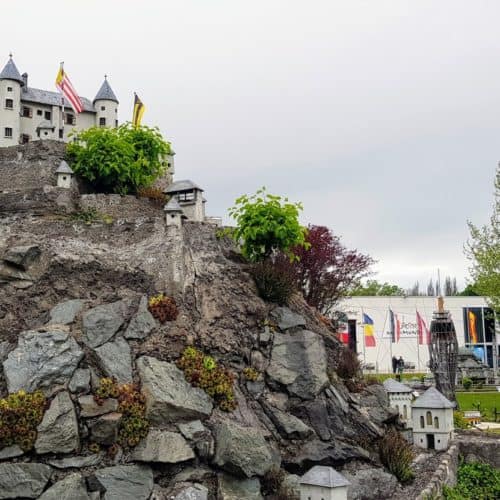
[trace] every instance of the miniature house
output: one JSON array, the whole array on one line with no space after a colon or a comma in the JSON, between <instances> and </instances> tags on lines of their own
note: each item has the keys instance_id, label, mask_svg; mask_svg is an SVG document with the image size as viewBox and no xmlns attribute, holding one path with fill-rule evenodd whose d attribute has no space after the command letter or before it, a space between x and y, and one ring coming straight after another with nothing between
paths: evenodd
<instances>
[{"instance_id":1,"label":"miniature house","mask_svg":"<svg viewBox=\"0 0 500 500\"><path fill-rule=\"evenodd\" d=\"M308 472L304 474L300 480L300 500L347 500L347 489L350 484L347 479L331 467L323 466L314 466Z\"/></svg>"},{"instance_id":2,"label":"miniature house","mask_svg":"<svg viewBox=\"0 0 500 500\"><path fill-rule=\"evenodd\" d=\"M182 219L187 217L183 216L183 211L176 197L172 197L169 202L165 205L164 209L165 215L165 221L167 226L175 226L179 228L182 226Z\"/></svg>"},{"instance_id":3,"label":"miniature house","mask_svg":"<svg viewBox=\"0 0 500 500\"><path fill-rule=\"evenodd\" d=\"M72 170L67 163L63 160L56 171L57 179L57 187L67 188L71 188L71 182L74 174Z\"/></svg>"},{"instance_id":4,"label":"miniature house","mask_svg":"<svg viewBox=\"0 0 500 500\"><path fill-rule=\"evenodd\" d=\"M204 201L202 194L203 190L193 182L189 180L181 180L172 183L164 192L169 196L177 198L177 200L184 214L188 219L193 221L202 222L205 220Z\"/></svg>"},{"instance_id":5,"label":"miniature house","mask_svg":"<svg viewBox=\"0 0 500 500\"><path fill-rule=\"evenodd\" d=\"M415 400L412 404L413 438L414 444L422 448L441 450L447 449L453 436L454 425L453 422L453 411L455 404L450 401L434 387L431 387Z\"/></svg>"},{"instance_id":6,"label":"miniature house","mask_svg":"<svg viewBox=\"0 0 500 500\"><path fill-rule=\"evenodd\" d=\"M413 398L413 394L411 388L391 378L387 378L383 383L385 389L388 394L389 406L397 410L399 414L400 419L407 427L411 427L412 423L412 415L411 406Z\"/></svg>"}]
</instances>

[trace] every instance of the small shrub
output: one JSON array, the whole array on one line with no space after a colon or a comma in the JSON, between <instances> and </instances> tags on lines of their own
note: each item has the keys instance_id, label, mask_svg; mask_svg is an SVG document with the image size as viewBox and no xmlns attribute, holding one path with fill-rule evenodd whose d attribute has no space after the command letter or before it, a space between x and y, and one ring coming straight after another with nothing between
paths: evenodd
<instances>
[{"instance_id":1,"label":"small shrub","mask_svg":"<svg viewBox=\"0 0 500 500\"><path fill-rule=\"evenodd\" d=\"M471 379L467 377L463 377L462 382L462 386L463 386L465 390L469 390L472 386L472 382L473 383Z\"/></svg>"},{"instance_id":2,"label":"small shrub","mask_svg":"<svg viewBox=\"0 0 500 500\"><path fill-rule=\"evenodd\" d=\"M246 380L254 382L255 381L259 378L260 373L258 371L251 367L247 367L243 369L243 374L246 379Z\"/></svg>"},{"instance_id":3,"label":"small shrub","mask_svg":"<svg viewBox=\"0 0 500 500\"><path fill-rule=\"evenodd\" d=\"M454 417L454 425L455 429L466 429L470 427L469 423L464 419L463 414L461 411L454 411L453 415Z\"/></svg>"},{"instance_id":4,"label":"small shrub","mask_svg":"<svg viewBox=\"0 0 500 500\"><path fill-rule=\"evenodd\" d=\"M461 500L465 499L484 500L497 500L500 496L500 470L495 469L491 465L477 462L473 462L468 464L462 463L459 467L457 473L457 482L456 486L452 488L445 486L443 488L443 497L447 500Z\"/></svg>"},{"instance_id":5,"label":"small shrub","mask_svg":"<svg viewBox=\"0 0 500 500\"><path fill-rule=\"evenodd\" d=\"M117 384L115 380L110 378L102 378L94 396L95 401L100 405L104 399L111 398L118 398L118 410L122 415L118 436L118 443L125 448L131 448L135 446L147 435L149 428L149 422L145 416L146 410L146 404L144 395L140 392L139 387L135 384Z\"/></svg>"},{"instance_id":6,"label":"small shrub","mask_svg":"<svg viewBox=\"0 0 500 500\"><path fill-rule=\"evenodd\" d=\"M17 392L9 395L4 399L0 399L0 449L17 444L25 451L27 451L33 448L37 435L37 427L42 420L47 405L47 401L42 391L36 391L32 393L28 393L22 389Z\"/></svg>"},{"instance_id":7,"label":"small shrub","mask_svg":"<svg viewBox=\"0 0 500 500\"><path fill-rule=\"evenodd\" d=\"M271 500L294 500L298 498L294 492L285 484L286 473L284 470L274 466L264 476L261 481L262 487L262 493Z\"/></svg>"},{"instance_id":8,"label":"small shrub","mask_svg":"<svg viewBox=\"0 0 500 500\"><path fill-rule=\"evenodd\" d=\"M99 453L101 449L99 444L94 442L89 444L88 448L91 453L95 453L95 454Z\"/></svg>"},{"instance_id":9,"label":"small shrub","mask_svg":"<svg viewBox=\"0 0 500 500\"><path fill-rule=\"evenodd\" d=\"M251 272L258 290L259 295L262 299L282 305L287 305L291 296L296 289L296 285L294 277L289 272L268 259L253 265Z\"/></svg>"},{"instance_id":10,"label":"small shrub","mask_svg":"<svg viewBox=\"0 0 500 500\"><path fill-rule=\"evenodd\" d=\"M159 320L162 324L168 321L173 321L177 318L178 314L178 309L174 298L161 294L151 297L148 302L148 308L151 313L155 319Z\"/></svg>"},{"instance_id":11,"label":"small shrub","mask_svg":"<svg viewBox=\"0 0 500 500\"><path fill-rule=\"evenodd\" d=\"M193 347L187 347L183 352L182 356L177 360L177 365L184 373L186 380L195 387L199 387L212 397L220 409L224 411L232 411L238 406L234 396L233 385L234 377L232 373L217 363L211 356L207 356L197 349Z\"/></svg>"},{"instance_id":12,"label":"small shrub","mask_svg":"<svg viewBox=\"0 0 500 500\"><path fill-rule=\"evenodd\" d=\"M379 444L379 453L381 461L394 476L403 484L413 481L414 474L411 468L411 463L414 457L411 447L408 442L404 439L398 431L390 429L381 440Z\"/></svg>"},{"instance_id":13,"label":"small shrub","mask_svg":"<svg viewBox=\"0 0 500 500\"><path fill-rule=\"evenodd\" d=\"M113 218L109 215L100 213L97 209L93 208L88 208L90 209L85 209L75 212L70 215L70 219L78 222L82 222L88 225L97 222L103 222L107 224L111 224L113 222Z\"/></svg>"},{"instance_id":14,"label":"small shrub","mask_svg":"<svg viewBox=\"0 0 500 500\"><path fill-rule=\"evenodd\" d=\"M157 206L162 207L167 203L168 199L161 189L156 187L142 187L137 190L137 196L143 198L148 198L153 204Z\"/></svg>"},{"instance_id":15,"label":"small shrub","mask_svg":"<svg viewBox=\"0 0 500 500\"><path fill-rule=\"evenodd\" d=\"M350 349L346 348L343 348L336 371L339 376L344 380L356 378L360 375L361 365L360 361L356 353Z\"/></svg>"}]
</instances>

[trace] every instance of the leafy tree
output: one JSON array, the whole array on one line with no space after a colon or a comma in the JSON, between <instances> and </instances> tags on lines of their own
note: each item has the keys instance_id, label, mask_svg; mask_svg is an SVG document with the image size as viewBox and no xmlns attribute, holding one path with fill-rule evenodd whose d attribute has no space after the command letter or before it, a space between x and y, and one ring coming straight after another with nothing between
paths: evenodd
<instances>
[{"instance_id":1,"label":"leafy tree","mask_svg":"<svg viewBox=\"0 0 500 500\"><path fill-rule=\"evenodd\" d=\"M167 167L165 156L171 153L170 143L164 140L158 129L142 126L137 128L128 123L115 128L105 128L95 127L73 134L74 142L69 143L67 147L68 156L74 172L91 183L95 189L107 192L115 192L120 194L135 193L138 188L151 185L156 179L164 173Z\"/></svg>"},{"instance_id":2,"label":"leafy tree","mask_svg":"<svg viewBox=\"0 0 500 500\"><path fill-rule=\"evenodd\" d=\"M490 307L497 312L500 312L500 166L497 165L495 185L495 201L493 214L488 225L478 227L470 222L468 223L470 231L470 239L466 246L466 254L472 263L470 271L474 284L474 289L481 295L485 296Z\"/></svg>"},{"instance_id":3,"label":"leafy tree","mask_svg":"<svg viewBox=\"0 0 500 500\"><path fill-rule=\"evenodd\" d=\"M298 246L292 249L297 258L288 264L290 271L295 278L298 288L302 293L308 304L316 308L324 314L328 313L337 300L351 289L354 283L359 283L359 280L369 274L369 268L373 261L369 256L362 254L356 250L347 249L341 242L339 238L333 234L331 230L324 226L309 225L306 237L306 246ZM285 258L281 257L281 267L286 265Z\"/></svg>"},{"instance_id":4,"label":"leafy tree","mask_svg":"<svg viewBox=\"0 0 500 500\"><path fill-rule=\"evenodd\" d=\"M457 294L457 295L462 296L477 296L479 295L476 290L475 288L475 284L468 284L464 289L464 290L458 293Z\"/></svg>"},{"instance_id":5,"label":"leafy tree","mask_svg":"<svg viewBox=\"0 0 500 500\"><path fill-rule=\"evenodd\" d=\"M461 500L465 499L484 500L495 500L500 498L500 471L488 464L477 462L461 463L458 469L456 486L452 488L444 485L443 492L443 497L448 500Z\"/></svg>"},{"instance_id":6,"label":"leafy tree","mask_svg":"<svg viewBox=\"0 0 500 500\"><path fill-rule=\"evenodd\" d=\"M381 283L376 280L369 280L363 285L359 285L350 291L350 295L355 296L399 296L405 294L404 290L398 286L387 283L388 282Z\"/></svg>"},{"instance_id":7,"label":"leafy tree","mask_svg":"<svg viewBox=\"0 0 500 500\"><path fill-rule=\"evenodd\" d=\"M278 252L282 252L292 260L296 258L294 251L300 248L306 248L310 245L306 242L307 229L300 225L298 218L302 207L302 203L291 203L288 199L267 193L264 187L251 196L243 195L236 200L234 205L229 211L230 215L236 220L237 228L232 232L232 236L236 242L240 242L243 256L253 262L259 262L274 255Z\"/></svg>"}]
</instances>

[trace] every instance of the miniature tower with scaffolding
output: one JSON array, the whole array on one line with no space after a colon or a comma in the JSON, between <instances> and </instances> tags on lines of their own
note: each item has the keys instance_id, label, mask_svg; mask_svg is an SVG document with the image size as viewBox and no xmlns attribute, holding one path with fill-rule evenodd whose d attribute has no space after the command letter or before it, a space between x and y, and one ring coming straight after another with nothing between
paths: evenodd
<instances>
[{"instance_id":1,"label":"miniature tower with scaffolding","mask_svg":"<svg viewBox=\"0 0 500 500\"><path fill-rule=\"evenodd\" d=\"M438 297L438 310L434 312L430 328L431 338L429 348L430 368L434 375L437 389L450 401L456 402L455 393L455 387L457 364L458 343L455 328L449 312L444 310L444 301L442 297Z\"/></svg>"}]
</instances>

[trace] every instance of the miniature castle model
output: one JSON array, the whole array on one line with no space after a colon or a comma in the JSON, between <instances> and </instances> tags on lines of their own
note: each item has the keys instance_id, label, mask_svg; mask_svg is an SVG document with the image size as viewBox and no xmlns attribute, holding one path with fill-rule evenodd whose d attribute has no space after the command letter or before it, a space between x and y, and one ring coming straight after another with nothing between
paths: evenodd
<instances>
[{"instance_id":1,"label":"miniature castle model","mask_svg":"<svg viewBox=\"0 0 500 500\"><path fill-rule=\"evenodd\" d=\"M347 500L347 487L351 484L346 478L331 467L325 466L314 466L300 478L300 500Z\"/></svg>"},{"instance_id":2,"label":"miniature castle model","mask_svg":"<svg viewBox=\"0 0 500 500\"><path fill-rule=\"evenodd\" d=\"M164 191L164 193L171 197L176 199L185 216L190 220L201 222L205 221L205 205L206 201L202 195L203 190L193 182L190 180L181 180L171 183Z\"/></svg>"},{"instance_id":3,"label":"miniature castle model","mask_svg":"<svg viewBox=\"0 0 500 500\"><path fill-rule=\"evenodd\" d=\"M114 127L118 125L118 101L106 77L93 102L82 96L83 112L78 114L65 102L64 111L61 111L62 99L60 93L33 88L28 86L28 73L20 74L11 56L0 74L0 147L6 147L43 139L51 139L68 141L68 133L74 129L83 130L94 126L109 127Z\"/></svg>"},{"instance_id":4,"label":"miniature castle model","mask_svg":"<svg viewBox=\"0 0 500 500\"><path fill-rule=\"evenodd\" d=\"M407 427L411 427L412 423L412 414L411 407L412 409L413 392L411 388L391 378L387 378L383 383L385 389L388 394L389 406L397 410L401 420Z\"/></svg>"},{"instance_id":5,"label":"miniature castle model","mask_svg":"<svg viewBox=\"0 0 500 500\"><path fill-rule=\"evenodd\" d=\"M441 450L447 449L453 436L454 425L453 422L453 411L455 404L450 401L434 387L431 387L415 400L412 404L413 436L414 444L422 448Z\"/></svg>"}]
</instances>

